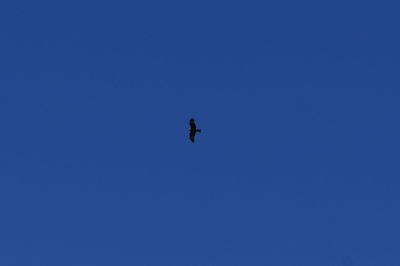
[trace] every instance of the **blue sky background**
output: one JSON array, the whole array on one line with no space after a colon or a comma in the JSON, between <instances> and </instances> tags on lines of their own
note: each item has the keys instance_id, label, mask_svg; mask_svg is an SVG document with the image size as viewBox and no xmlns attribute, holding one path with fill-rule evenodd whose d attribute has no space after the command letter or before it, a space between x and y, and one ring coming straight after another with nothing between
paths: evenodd
<instances>
[{"instance_id":1,"label":"blue sky background","mask_svg":"<svg viewBox=\"0 0 400 266\"><path fill-rule=\"evenodd\" d=\"M104 266L108 265L185 266L223 265L310 266L400 266L400 199L399 138L400 134L399 79L400 64L399 5L396 1L236 1L159 1L85 1L34 1L2 0L0 7L0 266ZM195 144L189 142L187 133L189 117L195 117L202 131Z\"/></svg>"}]
</instances>

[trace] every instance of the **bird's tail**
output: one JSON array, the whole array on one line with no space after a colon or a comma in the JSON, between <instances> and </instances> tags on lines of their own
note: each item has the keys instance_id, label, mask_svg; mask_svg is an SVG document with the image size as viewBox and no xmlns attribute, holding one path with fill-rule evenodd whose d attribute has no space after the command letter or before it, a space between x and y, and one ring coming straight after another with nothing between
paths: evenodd
<instances>
[{"instance_id":1,"label":"bird's tail","mask_svg":"<svg viewBox=\"0 0 400 266\"><path fill-rule=\"evenodd\" d=\"M201 132L201 129L197 129L196 132Z\"/></svg>"}]
</instances>

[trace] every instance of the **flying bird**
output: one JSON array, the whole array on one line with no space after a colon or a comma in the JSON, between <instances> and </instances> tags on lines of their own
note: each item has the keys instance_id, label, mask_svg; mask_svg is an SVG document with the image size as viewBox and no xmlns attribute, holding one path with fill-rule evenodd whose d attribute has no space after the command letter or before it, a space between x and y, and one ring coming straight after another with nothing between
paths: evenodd
<instances>
[{"instance_id":1,"label":"flying bird","mask_svg":"<svg viewBox=\"0 0 400 266\"><path fill-rule=\"evenodd\" d=\"M201 129L197 129L195 122L195 121L192 117L190 120L190 131L189 136L190 140L194 143L195 139L195 136L197 132L201 132Z\"/></svg>"}]
</instances>

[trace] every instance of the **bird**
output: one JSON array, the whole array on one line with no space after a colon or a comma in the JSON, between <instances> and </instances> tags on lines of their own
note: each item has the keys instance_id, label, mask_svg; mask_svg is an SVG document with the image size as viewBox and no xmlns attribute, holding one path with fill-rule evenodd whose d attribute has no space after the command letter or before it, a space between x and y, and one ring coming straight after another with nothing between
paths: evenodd
<instances>
[{"instance_id":1,"label":"bird","mask_svg":"<svg viewBox=\"0 0 400 266\"><path fill-rule=\"evenodd\" d=\"M195 139L195 135L197 132L201 132L201 129L197 129L196 125L195 120L196 119L192 118L190 120L190 130L189 137L192 143L193 142L194 144Z\"/></svg>"}]
</instances>

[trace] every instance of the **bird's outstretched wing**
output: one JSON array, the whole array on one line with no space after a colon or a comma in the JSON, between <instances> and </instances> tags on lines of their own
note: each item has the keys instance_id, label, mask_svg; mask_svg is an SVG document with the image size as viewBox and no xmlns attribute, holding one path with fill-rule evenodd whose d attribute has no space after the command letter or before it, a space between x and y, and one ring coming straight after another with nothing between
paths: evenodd
<instances>
[{"instance_id":1,"label":"bird's outstretched wing","mask_svg":"<svg viewBox=\"0 0 400 266\"><path fill-rule=\"evenodd\" d=\"M190 120L190 130L192 131L196 131L196 126L195 121L192 117Z\"/></svg>"},{"instance_id":2,"label":"bird's outstretched wing","mask_svg":"<svg viewBox=\"0 0 400 266\"><path fill-rule=\"evenodd\" d=\"M190 140L194 143L195 139L195 134L196 132L195 131L191 131L189 135Z\"/></svg>"}]
</instances>

